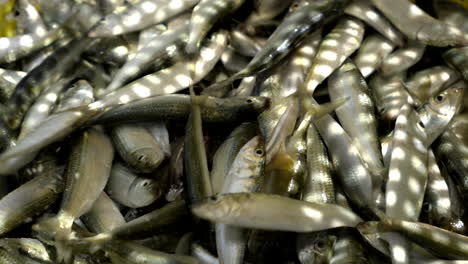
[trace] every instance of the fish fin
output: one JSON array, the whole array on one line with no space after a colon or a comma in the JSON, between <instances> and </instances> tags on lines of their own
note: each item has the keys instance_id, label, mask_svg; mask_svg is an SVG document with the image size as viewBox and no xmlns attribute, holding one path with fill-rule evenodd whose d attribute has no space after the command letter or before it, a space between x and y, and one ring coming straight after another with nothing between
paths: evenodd
<instances>
[{"instance_id":1,"label":"fish fin","mask_svg":"<svg viewBox=\"0 0 468 264\"><path fill-rule=\"evenodd\" d=\"M89 246L89 250L92 254L99 250L102 249L104 244L112 240L112 235L109 233L101 233L94 236L77 239L77 243L81 244L83 243L88 245Z\"/></svg>"},{"instance_id":2,"label":"fish fin","mask_svg":"<svg viewBox=\"0 0 468 264\"><path fill-rule=\"evenodd\" d=\"M52 238L55 247L57 251L57 264L63 261L68 262L73 258L72 249L67 243L71 237L71 229L73 222L73 218L64 214L60 214L54 217L44 219L33 225L33 230L37 231L41 236L45 236L48 238Z\"/></svg>"},{"instance_id":3,"label":"fish fin","mask_svg":"<svg viewBox=\"0 0 468 264\"><path fill-rule=\"evenodd\" d=\"M327 103L320 105L315 105L311 106L308 110L308 114L309 114L314 118L318 118L322 117L327 114L329 114L345 103L349 100L349 97L345 97L332 101L334 102Z\"/></svg>"}]
</instances>

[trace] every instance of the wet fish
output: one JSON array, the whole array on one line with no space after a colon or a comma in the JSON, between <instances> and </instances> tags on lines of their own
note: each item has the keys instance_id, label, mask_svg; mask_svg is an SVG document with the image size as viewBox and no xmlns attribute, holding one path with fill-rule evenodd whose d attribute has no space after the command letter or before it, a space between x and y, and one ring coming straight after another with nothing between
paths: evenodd
<instances>
[{"instance_id":1,"label":"wet fish","mask_svg":"<svg viewBox=\"0 0 468 264\"><path fill-rule=\"evenodd\" d=\"M112 199L104 192L102 192L89 211L80 218L85 224L92 232L108 232L126 223L124 218L120 212L119 209Z\"/></svg>"},{"instance_id":2,"label":"wet fish","mask_svg":"<svg viewBox=\"0 0 468 264\"><path fill-rule=\"evenodd\" d=\"M188 41L186 45L185 49L188 54L195 54L198 50L202 40L203 40L211 28L220 18L233 12L237 10L244 2L244 0L201 0L195 7L193 10L190 22L190 31Z\"/></svg>"},{"instance_id":3,"label":"wet fish","mask_svg":"<svg viewBox=\"0 0 468 264\"><path fill-rule=\"evenodd\" d=\"M308 93L312 94L319 84L320 84L334 72L345 60L348 57L358 49L362 41L364 33L364 24L360 21L351 17L346 17L341 19L332 31L326 35L321 43L306 79L305 86Z\"/></svg>"},{"instance_id":4,"label":"wet fish","mask_svg":"<svg viewBox=\"0 0 468 264\"><path fill-rule=\"evenodd\" d=\"M190 84L195 84L205 77L213 68L220 58L222 52L227 44L227 32L221 31L212 36L211 41L201 48L199 56L191 60L183 60L170 67L164 69L136 80L121 88L105 96L100 100L90 105L90 108L107 108L114 105L125 104L144 98L160 95L171 94L187 88Z\"/></svg>"},{"instance_id":5,"label":"wet fish","mask_svg":"<svg viewBox=\"0 0 468 264\"><path fill-rule=\"evenodd\" d=\"M114 145L121 158L130 166L138 171L148 173L154 171L161 163L165 157L160 145L159 145L151 134L144 126L136 124L126 124L113 127L110 133Z\"/></svg>"},{"instance_id":6,"label":"wet fish","mask_svg":"<svg viewBox=\"0 0 468 264\"><path fill-rule=\"evenodd\" d=\"M445 62L459 71L463 76L466 81L468 78L468 48L464 47L455 47L457 48L452 48L443 53L443 57Z\"/></svg>"},{"instance_id":7,"label":"wet fish","mask_svg":"<svg viewBox=\"0 0 468 264\"><path fill-rule=\"evenodd\" d=\"M22 121L24 115L34 100L34 98L38 95L50 85L56 82L65 75L66 72L71 70L78 63L80 58L79 56L88 46L92 44L93 40L85 38L78 38L73 40L63 47L57 50L37 67L27 74L17 85L13 94L10 99L9 105L11 112L8 121L12 128L18 128Z\"/></svg>"},{"instance_id":8,"label":"wet fish","mask_svg":"<svg viewBox=\"0 0 468 264\"><path fill-rule=\"evenodd\" d=\"M344 226L355 226L362 221L359 217L349 210L339 206L327 204L311 203L297 200L276 195L257 193L237 193L220 195L213 199L197 205L192 208L192 212L197 216L215 222L247 228L296 232L308 232L317 231L330 228ZM325 218L330 221L321 221Z\"/></svg>"},{"instance_id":9,"label":"wet fish","mask_svg":"<svg viewBox=\"0 0 468 264\"><path fill-rule=\"evenodd\" d=\"M402 106L408 103L412 104L413 100L411 96L408 92L404 86L405 74L396 74L392 76L388 77L382 76L381 74L377 74L372 77L369 83L369 87L371 88L371 93L376 103L377 111L379 118L386 121L393 122L397 117L400 110Z\"/></svg>"},{"instance_id":10,"label":"wet fish","mask_svg":"<svg viewBox=\"0 0 468 264\"><path fill-rule=\"evenodd\" d=\"M212 168L210 174L213 191L214 194L218 194L221 190L226 177L233 162L242 147L252 138L256 135L256 127L255 123L249 122L240 124L236 129L234 129L231 133L220 146L219 146L214 155L213 158Z\"/></svg>"},{"instance_id":11,"label":"wet fish","mask_svg":"<svg viewBox=\"0 0 468 264\"><path fill-rule=\"evenodd\" d=\"M94 38L99 37L109 37L126 33L140 30L152 25L160 23L187 10L196 4L199 0L179 0L175 1L163 0L144 0L146 1L141 1L128 8L122 12L115 12L109 14L102 20L87 35Z\"/></svg>"},{"instance_id":12,"label":"wet fish","mask_svg":"<svg viewBox=\"0 0 468 264\"><path fill-rule=\"evenodd\" d=\"M418 62L422 57L426 49L426 45L416 41L409 40L406 45L394 51L384 59L381 65L380 71L386 76L391 76L397 73L401 73L409 68Z\"/></svg>"},{"instance_id":13,"label":"wet fish","mask_svg":"<svg viewBox=\"0 0 468 264\"><path fill-rule=\"evenodd\" d=\"M362 44L353 60L365 79L369 76L375 71L379 69L384 60L393 50L395 46L392 42L386 39L382 36L377 34L373 34L365 38Z\"/></svg>"},{"instance_id":14,"label":"wet fish","mask_svg":"<svg viewBox=\"0 0 468 264\"><path fill-rule=\"evenodd\" d=\"M255 56L245 68L224 81L213 85L220 86L232 83L235 80L252 75L271 67L291 52L303 39L307 35L319 29L322 25L330 22L337 18L341 13L348 0L334 0L332 1L321 1L315 2L300 9L288 16L286 18L269 37L262 50L255 55ZM296 28L292 32L291 28Z\"/></svg>"},{"instance_id":15,"label":"wet fish","mask_svg":"<svg viewBox=\"0 0 468 264\"><path fill-rule=\"evenodd\" d=\"M220 194L244 192L254 192L258 190L261 184L265 160L265 152L260 137L256 136L248 141L239 151L231 166L223 184ZM221 263L243 263L244 252L247 242L247 237L244 229L228 225L220 224L216 224L216 240L218 255Z\"/></svg>"},{"instance_id":16,"label":"wet fish","mask_svg":"<svg viewBox=\"0 0 468 264\"><path fill-rule=\"evenodd\" d=\"M33 229L46 235L51 234L57 243L56 246L59 251L59 260L62 258L69 258L68 253L64 252L61 244L70 238L73 221L90 210L94 202L103 190L109 177L113 155L113 149L110 141L105 134L95 129L89 129L82 133L77 142L74 144L67 168L67 177L66 188L58 214L51 218L44 219L33 226ZM85 195L87 199L82 199Z\"/></svg>"},{"instance_id":17,"label":"wet fish","mask_svg":"<svg viewBox=\"0 0 468 264\"><path fill-rule=\"evenodd\" d=\"M405 86L408 91L411 95L414 100L416 105L420 105L425 102L431 97L440 92L451 85L455 82L460 78L459 74L450 68L445 66L435 66L422 71L418 72L412 76L405 82Z\"/></svg>"},{"instance_id":18,"label":"wet fish","mask_svg":"<svg viewBox=\"0 0 468 264\"><path fill-rule=\"evenodd\" d=\"M135 174L123 165L119 163L115 163L112 167L111 173L105 189L109 196L121 204L128 207L135 208L147 206L151 204L161 196L162 192L159 187L157 182L153 179L141 177Z\"/></svg>"},{"instance_id":19,"label":"wet fish","mask_svg":"<svg viewBox=\"0 0 468 264\"><path fill-rule=\"evenodd\" d=\"M48 169L41 175L27 182L5 196L0 201L0 208L2 219L0 227L0 233L3 234L15 228L21 224L28 221L32 221L32 217L34 217L38 214L43 212L54 202L59 198L59 194L64 190L65 186L63 180L63 168L57 165L55 160L48 164Z\"/></svg>"},{"instance_id":20,"label":"wet fish","mask_svg":"<svg viewBox=\"0 0 468 264\"><path fill-rule=\"evenodd\" d=\"M374 103L370 95L370 92L365 80L356 66L351 60L348 60L330 76L328 83L328 87L330 98L333 101L343 97L349 97L349 100L337 109L336 113L343 128L353 141L353 143L357 148L362 159L372 175L373 184L374 188L379 189L382 183L383 179L382 175L384 170L377 133L377 124L374 112Z\"/></svg>"},{"instance_id":21,"label":"wet fish","mask_svg":"<svg viewBox=\"0 0 468 264\"><path fill-rule=\"evenodd\" d=\"M95 124L108 124L122 122L133 122L166 120L183 120L188 117L190 109L190 98L186 95L177 94L173 95L158 96L140 100L117 107L101 115L91 122ZM263 97L252 97L223 99L212 97L206 97L201 106L202 119L206 122L232 122L245 121L256 117L256 115L268 106L268 99Z\"/></svg>"},{"instance_id":22,"label":"wet fish","mask_svg":"<svg viewBox=\"0 0 468 264\"><path fill-rule=\"evenodd\" d=\"M344 13L353 16L360 19L365 22L372 27L383 36L387 39L393 43L398 46L403 46L404 42L403 36L399 30L394 27L381 12L372 5L370 1L362 0L357 0L352 2L346 7Z\"/></svg>"},{"instance_id":23,"label":"wet fish","mask_svg":"<svg viewBox=\"0 0 468 264\"><path fill-rule=\"evenodd\" d=\"M371 0L372 4L377 8L403 33L410 39L418 41L429 45L438 46L443 46L466 45L468 42L468 35L464 33L458 28L440 21L430 16L415 4L414 4L407 0L399 0L390 4L390 2L382 0Z\"/></svg>"}]
</instances>

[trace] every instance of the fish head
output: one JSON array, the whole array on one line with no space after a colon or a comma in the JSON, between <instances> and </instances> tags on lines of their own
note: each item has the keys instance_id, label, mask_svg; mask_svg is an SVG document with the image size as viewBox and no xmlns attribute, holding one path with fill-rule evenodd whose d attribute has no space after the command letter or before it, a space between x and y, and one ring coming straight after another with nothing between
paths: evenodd
<instances>
[{"instance_id":1,"label":"fish head","mask_svg":"<svg viewBox=\"0 0 468 264\"><path fill-rule=\"evenodd\" d=\"M243 99L248 107L255 110L255 111L259 113L269 107L270 103L270 102L269 98L265 97L257 96L250 96L252 97L247 97Z\"/></svg>"},{"instance_id":2,"label":"fish head","mask_svg":"<svg viewBox=\"0 0 468 264\"><path fill-rule=\"evenodd\" d=\"M160 197L162 193L159 187L154 179L149 179L137 178L130 186L128 194L128 198L135 207L141 207L148 206Z\"/></svg>"},{"instance_id":3,"label":"fish head","mask_svg":"<svg viewBox=\"0 0 468 264\"><path fill-rule=\"evenodd\" d=\"M256 136L246 143L242 148L239 153L243 153L242 158L245 162L248 162L245 164L253 164L256 166L263 166L265 161L265 148L262 139L258 136Z\"/></svg>"},{"instance_id":4,"label":"fish head","mask_svg":"<svg viewBox=\"0 0 468 264\"><path fill-rule=\"evenodd\" d=\"M136 151L134 151L130 156L130 164L134 167L139 169L143 172L151 172L155 170L159 165L161 163L161 159L158 153L152 148L143 148Z\"/></svg>"},{"instance_id":5,"label":"fish head","mask_svg":"<svg viewBox=\"0 0 468 264\"><path fill-rule=\"evenodd\" d=\"M455 114L460 107L462 102L465 84L464 81L460 81L438 94L429 99L427 105L433 111L440 115L451 117Z\"/></svg>"},{"instance_id":6,"label":"fish head","mask_svg":"<svg viewBox=\"0 0 468 264\"><path fill-rule=\"evenodd\" d=\"M239 214L239 210L242 204L246 202L244 198L235 194L230 194L228 195L221 195L213 196L202 202L193 206L192 209L192 213L198 217L211 221L216 222L223 222L227 219L229 219Z\"/></svg>"}]
</instances>

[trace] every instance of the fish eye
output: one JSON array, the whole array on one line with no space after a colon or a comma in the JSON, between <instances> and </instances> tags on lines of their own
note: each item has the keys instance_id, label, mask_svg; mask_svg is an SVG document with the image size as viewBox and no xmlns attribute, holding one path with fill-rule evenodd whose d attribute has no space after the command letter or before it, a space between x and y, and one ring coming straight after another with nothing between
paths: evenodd
<instances>
[{"instance_id":1,"label":"fish eye","mask_svg":"<svg viewBox=\"0 0 468 264\"><path fill-rule=\"evenodd\" d=\"M325 247L325 242L321 240L320 240L316 242L315 246L316 250L319 250L320 251L324 249Z\"/></svg>"},{"instance_id":2,"label":"fish eye","mask_svg":"<svg viewBox=\"0 0 468 264\"><path fill-rule=\"evenodd\" d=\"M429 203L424 203L422 208L424 212L428 213L429 212L431 211L432 207L433 206Z\"/></svg>"},{"instance_id":3,"label":"fish eye","mask_svg":"<svg viewBox=\"0 0 468 264\"><path fill-rule=\"evenodd\" d=\"M438 103L440 103L444 101L445 97L442 95L437 95L435 98Z\"/></svg>"},{"instance_id":4,"label":"fish eye","mask_svg":"<svg viewBox=\"0 0 468 264\"><path fill-rule=\"evenodd\" d=\"M213 202L217 202L218 200L217 196L213 196L215 195L211 196L207 199L209 199L209 201Z\"/></svg>"},{"instance_id":5,"label":"fish eye","mask_svg":"<svg viewBox=\"0 0 468 264\"><path fill-rule=\"evenodd\" d=\"M424 123L421 121L419 121L418 124L420 127L424 129L425 127Z\"/></svg>"},{"instance_id":6,"label":"fish eye","mask_svg":"<svg viewBox=\"0 0 468 264\"><path fill-rule=\"evenodd\" d=\"M262 149L256 149L255 152L256 155L259 156L263 156L264 152Z\"/></svg>"},{"instance_id":7,"label":"fish eye","mask_svg":"<svg viewBox=\"0 0 468 264\"><path fill-rule=\"evenodd\" d=\"M249 99L246 99L246 103L251 104L253 103L253 100L251 98L247 98Z\"/></svg>"}]
</instances>

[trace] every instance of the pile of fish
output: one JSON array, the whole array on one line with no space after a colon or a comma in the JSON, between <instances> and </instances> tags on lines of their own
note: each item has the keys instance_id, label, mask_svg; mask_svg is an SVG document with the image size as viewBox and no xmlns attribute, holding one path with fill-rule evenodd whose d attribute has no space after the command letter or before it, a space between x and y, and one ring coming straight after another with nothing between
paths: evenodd
<instances>
[{"instance_id":1,"label":"pile of fish","mask_svg":"<svg viewBox=\"0 0 468 264\"><path fill-rule=\"evenodd\" d=\"M411 1L397 0L0 0L0 263L102 263L159 264L352 263L468 263L468 138L468 2L452 0Z\"/></svg>"}]
</instances>

